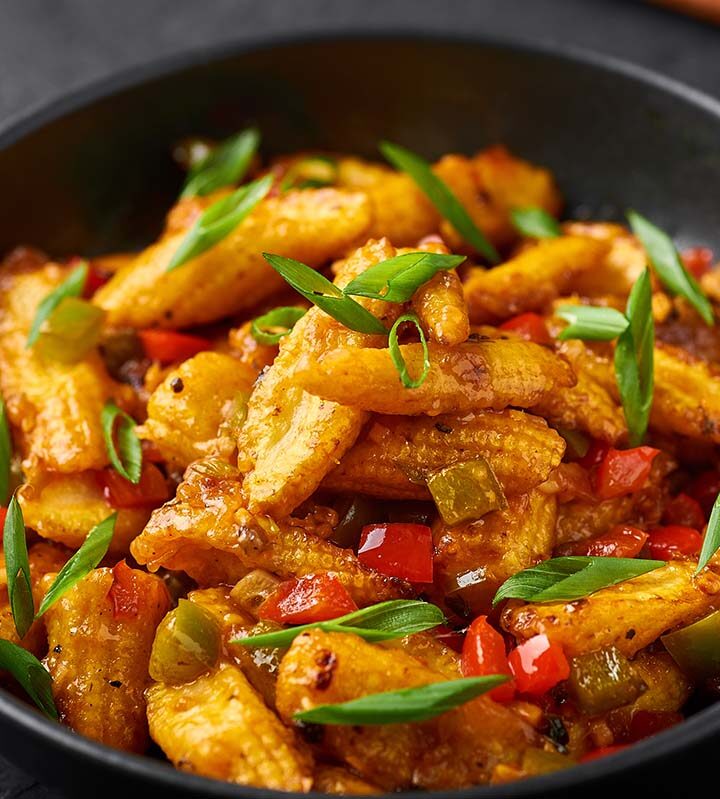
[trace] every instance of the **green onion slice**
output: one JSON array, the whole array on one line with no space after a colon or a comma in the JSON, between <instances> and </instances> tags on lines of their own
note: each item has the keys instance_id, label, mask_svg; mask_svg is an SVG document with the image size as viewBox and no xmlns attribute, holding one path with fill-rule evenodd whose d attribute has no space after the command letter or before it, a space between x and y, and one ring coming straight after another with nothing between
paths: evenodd
<instances>
[{"instance_id":1,"label":"green onion slice","mask_svg":"<svg viewBox=\"0 0 720 799\"><path fill-rule=\"evenodd\" d=\"M0 394L0 506L6 506L10 494L12 459L12 441L5 403L3 398Z\"/></svg>"},{"instance_id":2,"label":"green onion slice","mask_svg":"<svg viewBox=\"0 0 720 799\"><path fill-rule=\"evenodd\" d=\"M40 334L42 325L50 315L66 297L79 297L83 292L87 279L89 266L87 261L83 261L71 271L67 278L40 302L30 329L26 345L29 349L35 345Z\"/></svg>"},{"instance_id":3,"label":"green onion slice","mask_svg":"<svg viewBox=\"0 0 720 799\"><path fill-rule=\"evenodd\" d=\"M307 309L290 306L283 306L271 310L252 321L250 331L254 339L259 343L265 345L275 345L292 330L297 321L305 315Z\"/></svg>"},{"instance_id":4,"label":"green onion slice","mask_svg":"<svg viewBox=\"0 0 720 799\"><path fill-rule=\"evenodd\" d=\"M219 199L205 210L189 231L175 252L168 265L166 272L175 270L213 247L233 232L267 194L272 186L273 178L270 174L241 188L230 195Z\"/></svg>"},{"instance_id":5,"label":"green onion slice","mask_svg":"<svg viewBox=\"0 0 720 799\"><path fill-rule=\"evenodd\" d=\"M442 611L434 605L420 600L390 600L356 611L344 615L329 621L307 624L282 630L235 639L232 643L255 648L284 648L290 645L297 636L306 630L319 629L329 632L337 632L352 633L368 641L381 641L402 637L431 629L445 622Z\"/></svg>"},{"instance_id":6,"label":"green onion slice","mask_svg":"<svg viewBox=\"0 0 720 799\"><path fill-rule=\"evenodd\" d=\"M556 219L543 209L538 207L526 207L522 208L513 208L509 214L514 227L520 234L526 237L541 239L557 237L561 235L561 229Z\"/></svg>"},{"instance_id":7,"label":"green onion slice","mask_svg":"<svg viewBox=\"0 0 720 799\"><path fill-rule=\"evenodd\" d=\"M66 563L57 575L41 603L36 618L41 616L64 594L91 571L96 568L106 554L113 537L117 516L117 511L92 528L81 546Z\"/></svg>"},{"instance_id":8,"label":"green onion slice","mask_svg":"<svg viewBox=\"0 0 720 799\"><path fill-rule=\"evenodd\" d=\"M430 369L429 351L425 335L418 317L415 313L410 312L400 316L393 325L389 335L389 350L392 361L399 374L401 382L405 388L416 388L423 384ZM423 367L421 373L416 378L412 378L409 373L401 351L401 347L398 342L398 328L405 323L412 323L418 331L423 352Z\"/></svg>"},{"instance_id":9,"label":"green onion slice","mask_svg":"<svg viewBox=\"0 0 720 799\"><path fill-rule=\"evenodd\" d=\"M638 446L642 441L646 432L652 405L654 384L654 324L652 312L652 299L650 273L646 268L631 290L628 300L626 314L630 324L618 339L614 356L614 363L617 383L629 432L630 446Z\"/></svg>"},{"instance_id":10,"label":"green onion slice","mask_svg":"<svg viewBox=\"0 0 720 799\"><path fill-rule=\"evenodd\" d=\"M15 627L20 638L24 637L34 620L34 603L24 521L22 511L15 495L13 495L8 507L4 524L3 537L3 544L9 601Z\"/></svg>"},{"instance_id":11,"label":"green onion slice","mask_svg":"<svg viewBox=\"0 0 720 799\"><path fill-rule=\"evenodd\" d=\"M216 147L204 158L191 168L180 196L184 198L196 196L204 196L225 186L239 183L244 177L259 146L260 136L258 129L249 128L227 139Z\"/></svg>"},{"instance_id":12,"label":"green onion slice","mask_svg":"<svg viewBox=\"0 0 720 799\"><path fill-rule=\"evenodd\" d=\"M371 334L387 334L387 330L377 318L361 305L346 295L336 286L312 268L296 260L275 254L263 253L263 257L285 280L288 284L309 301L316 305L329 315L348 328L359 332Z\"/></svg>"},{"instance_id":13,"label":"green onion slice","mask_svg":"<svg viewBox=\"0 0 720 799\"><path fill-rule=\"evenodd\" d=\"M114 402L108 400L101 413L101 421L108 457L112 465L121 476L135 484L139 484L142 468L142 450L141 443L135 432L136 423L129 415L116 406ZM115 442L117 438L117 448Z\"/></svg>"},{"instance_id":14,"label":"green onion slice","mask_svg":"<svg viewBox=\"0 0 720 799\"><path fill-rule=\"evenodd\" d=\"M634 233L642 243L649 261L658 277L670 291L685 298L693 306L708 325L714 325L714 316L711 304L694 278L685 267L678 252L669 236L636 211L630 210L627 215Z\"/></svg>"},{"instance_id":15,"label":"green onion slice","mask_svg":"<svg viewBox=\"0 0 720 799\"><path fill-rule=\"evenodd\" d=\"M294 719L305 722L333 725L382 725L426 721L470 701L510 679L505 675L487 675L433 683L411 688L368 695L338 704L322 705L295 714Z\"/></svg>"},{"instance_id":16,"label":"green onion slice","mask_svg":"<svg viewBox=\"0 0 720 799\"><path fill-rule=\"evenodd\" d=\"M342 291L347 295L361 296L396 303L408 302L420 286L427 282L439 272L453 269L465 261L465 256L420 252L414 252L401 255L381 262L371 267L352 280Z\"/></svg>"},{"instance_id":17,"label":"green onion slice","mask_svg":"<svg viewBox=\"0 0 720 799\"><path fill-rule=\"evenodd\" d=\"M0 669L9 672L17 681L39 709L51 720L58 720L59 716L52 694L52 679L47 669L36 657L22 647L4 639L0 639Z\"/></svg>"},{"instance_id":18,"label":"green onion slice","mask_svg":"<svg viewBox=\"0 0 720 799\"><path fill-rule=\"evenodd\" d=\"M462 204L446 184L434 174L429 163L418 155L398 145L388 142L380 142L380 149L385 158L398 169L408 174L444 218L451 223L458 232L470 245L494 264L500 261L498 253L472 219Z\"/></svg>"},{"instance_id":19,"label":"green onion slice","mask_svg":"<svg viewBox=\"0 0 720 799\"><path fill-rule=\"evenodd\" d=\"M614 308L578 305L562 305L557 308L556 315L570 324L558 335L559 340L578 339L600 341L611 341L621 334L628 328L629 322L625 315Z\"/></svg>"},{"instance_id":20,"label":"green onion slice","mask_svg":"<svg viewBox=\"0 0 720 799\"><path fill-rule=\"evenodd\" d=\"M512 576L501 585L494 598L493 605L507 598L516 598L539 603L547 602L570 601L586 597L602 589L634 578L665 566L665 561L593 556L570 556L551 559L519 572Z\"/></svg>"}]
</instances>

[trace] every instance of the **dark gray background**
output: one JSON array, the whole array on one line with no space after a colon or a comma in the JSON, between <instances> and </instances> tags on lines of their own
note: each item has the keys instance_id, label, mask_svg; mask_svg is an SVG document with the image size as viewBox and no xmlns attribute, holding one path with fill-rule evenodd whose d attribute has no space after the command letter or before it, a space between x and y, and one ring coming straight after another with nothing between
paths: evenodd
<instances>
[{"instance_id":1,"label":"dark gray background","mask_svg":"<svg viewBox=\"0 0 720 799\"><path fill-rule=\"evenodd\" d=\"M502 38L585 47L642 64L720 97L720 30L632 0L0 0L0 126L67 92L126 68L142 65L154 59L214 44L282 33L362 29L477 33ZM0 758L0 799L61 799L28 776L21 775ZM693 763L693 786L711 775L712 764Z\"/></svg>"}]
</instances>

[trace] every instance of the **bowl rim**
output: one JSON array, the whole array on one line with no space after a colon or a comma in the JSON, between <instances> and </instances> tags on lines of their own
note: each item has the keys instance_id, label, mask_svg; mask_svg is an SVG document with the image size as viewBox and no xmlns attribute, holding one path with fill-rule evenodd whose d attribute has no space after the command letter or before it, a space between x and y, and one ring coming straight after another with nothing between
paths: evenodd
<instances>
[{"instance_id":1,"label":"bowl rim","mask_svg":"<svg viewBox=\"0 0 720 799\"><path fill-rule=\"evenodd\" d=\"M291 34L258 34L235 41L212 44L149 60L89 82L53 98L38 102L0 122L0 152L58 119L95 103L185 70L247 54L296 45L320 45L336 42L388 41L473 46L586 66L632 83L649 86L701 110L720 122L720 100L684 83L643 66L587 48L551 42L535 42L517 38L470 33L436 32L412 25L402 29L391 28L380 31L367 28L296 32ZM94 741L48 719L4 689L0 688L0 716L39 745L52 744L57 750L90 760L112 773L128 774L150 787L154 785L180 789L186 795L191 790L210 799L277 799L304 794L240 785L182 772L159 760L118 750ZM674 727L616 753L568 769L507 784L423 792L434 799L519 799L543 796L547 792L593 783L596 779L614 776L630 767L649 766L662 757L678 753L706 740L711 734L720 732L720 701ZM392 794L400 799L419 799L417 790ZM308 796L323 797L327 794L309 792Z\"/></svg>"}]
</instances>

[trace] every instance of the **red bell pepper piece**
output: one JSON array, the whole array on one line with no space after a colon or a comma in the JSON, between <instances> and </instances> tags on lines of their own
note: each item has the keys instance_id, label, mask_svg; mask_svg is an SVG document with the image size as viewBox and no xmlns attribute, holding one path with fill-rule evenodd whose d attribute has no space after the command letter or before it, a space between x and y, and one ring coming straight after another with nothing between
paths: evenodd
<instances>
[{"instance_id":1,"label":"red bell pepper piece","mask_svg":"<svg viewBox=\"0 0 720 799\"><path fill-rule=\"evenodd\" d=\"M0 507L0 533L1 535L3 529L5 520L7 515L7 508L3 507Z\"/></svg>"},{"instance_id":2,"label":"red bell pepper piece","mask_svg":"<svg viewBox=\"0 0 720 799\"><path fill-rule=\"evenodd\" d=\"M644 486L649 476L654 458L659 454L659 450L648 446L642 446L626 450L620 450L609 448L598 468L595 478L595 490L599 499L604 500L636 492Z\"/></svg>"},{"instance_id":3,"label":"red bell pepper piece","mask_svg":"<svg viewBox=\"0 0 720 799\"><path fill-rule=\"evenodd\" d=\"M578 555L625 558L634 558L639 554L648 538L648 534L640 529L624 524L618 524L606 533L586 542L574 549L573 553Z\"/></svg>"},{"instance_id":4,"label":"red bell pepper piece","mask_svg":"<svg viewBox=\"0 0 720 799\"><path fill-rule=\"evenodd\" d=\"M688 527L677 525L664 526L649 531L646 547L652 558L660 560L676 560L697 555L702 547L702 535L696 530Z\"/></svg>"},{"instance_id":5,"label":"red bell pepper piece","mask_svg":"<svg viewBox=\"0 0 720 799\"><path fill-rule=\"evenodd\" d=\"M433 546L431 530L427 525L408 523L384 523L365 526L362 530L358 552L358 558L363 564L389 576L403 579L416 583L431 583L433 579Z\"/></svg>"},{"instance_id":6,"label":"red bell pepper piece","mask_svg":"<svg viewBox=\"0 0 720 799\"><path fill-rule=\"evenodd\" d=\"M627 748L627 744L619 744L617 745L607 746L596 749L584 755L580 759L581 763L589 762L600 758L614 754Z\"/></svg>"},{"instance_id":7,"label":"red bell pepper piece","mask_svg":"<svg viewBox=\"0 0 720 799\"><path fill-rule=\"evenodd\" d=\"M136 618L139 611L139 593L133 570L128 566L125 560L120 560L113 569L113 581L108 594L110 600L112 604L114 618Z\"/></svg>"},{"instance_id":8,"label":"red bell pepper piece","mask_svg":"<svg viewBox=\"0 0 720 799\"><path fill-rule=\"evenodd\" d=\"M705 526L705 516L702 508L700 504L697 500L685 493L681 493L672 498L665 508L662 519L663 523L669 525L679 525L700 530Z\"/></svg>"},{"instance_id":9,"label":"red bell pepper piece","mask_svg":"<svg viewBox=\"0 0 720 799\"><path fill-rule=\"evenodd\" d=\"M585 469L590 469L603 461L610 448L608 444L598 440L593 440L590 445L585 455L576 462Z\"/></svg>"},{"instance_id":10,"label":"red bell pepper piece","mask_svg":"<svg viewBox=\"0 0 720 799\"><path fill-rule=\"evenodd\" d=\"M165 364L182 361L210 348L211 344L209 340L198 336L179 333L167 330L147 329L138 333L147 357Z\"/></svg>"},{"instance_id":11,"label":"red bell pepper piece","mask_svg":"<svg viewBox=\"0 0 720 799\"><path fill-rule=\"evenodd\" d=\"M539 634L523 642L510 652L508 659L510 669L515 679L517 689L519 693L540 696L544 694L560 682L568 678L570 673L570 667L561 645L550 641L545 634Z\"/></svg>"},{"instance_id":12,"label":"red bell pepper piece","mask_svg":"<svg viewBox=\"0 0 720 799\"><path fill-rule=\"evenodd\" d=\"M152 463L144 462L139 483L134 484L127 480L109 466L98 473L98 478L106 500L113 508L121 509L156 508L163 504L170 496L165 478L158 468Z\"/></svg>"},{"instance_id":13,"label":"red bell pepper piece","mask_svg":"<svg viewBox=\"0 0 720 799\"><path fill-rule=\"evenodd\" d=\"M466 635L462 650L461 665L462 672L465 677L499 674L512 676L508 662L504 638L489 623L486 616L479 616L471 624ZM515 695L515 682L511 680L491 690L488 694L493 700L500 702L511 701Z\"/></svg>"},{"instance_id":14,"label":"red bell pepper piece","mask_svg":"<svg viewBox=\"0 0 720 799\"><path fill-rule=\"evenodd\" d=\"M501 330L514 332L524 339L530 341L543 345L548 345L552 344L552 339L549 333L544 320L540 315L531 312L527 312L514 317L501 324L498 328Z\"/></svg>"},{"instance_id":15,"label":"red bell pepper piece","mask_svg":"<svg viewBox=\"0 0 720 799\"><path fill-rule=\"evenodd\" d=\"M306 624L330 620L359 609L345 587L336 576L328 573L321 573L283 582L261 605L258 612L260 618L289 624Z\"/></svg>"},{"instance_id":16,"label":"red bell pepper piece","mask_svg":"<svg viewBox=\"0 0 720 799\"><path fill-rule=\"evenodd\" d=\"M694 277L699 278L711 269L713 265L714 255L712 250L706 247L692 247L684 250L681 254L682 261L686 268Z\"/></svg>"},{"instance_id":17,"label":"red bell pepper piece","mask_svg":"<svg viewBox=\"0 0 720 799\"><path fill-rule=\"evenodd\" d=\"M687 491L690 496L698 501L707 519L708 519L714 503L720 491L720 472L714 470L710 470L702 473L692 482Z\"/></svg>"}]
</instances>

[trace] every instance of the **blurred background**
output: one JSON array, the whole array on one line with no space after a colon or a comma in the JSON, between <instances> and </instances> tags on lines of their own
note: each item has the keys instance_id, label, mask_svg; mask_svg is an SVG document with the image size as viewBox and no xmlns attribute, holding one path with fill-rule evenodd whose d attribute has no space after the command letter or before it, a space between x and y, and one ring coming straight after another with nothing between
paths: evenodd
<instances>
[{"instance_id":1,"label":"blurred background","mask_svg":"<svg viewBox=\"0 0 720 799\"><path fill-rule=\"evenodd\" d=\"M662 73L720 98L720 0L664 0L653 3L636 0L119 0L0 0L0 129L66 93L121 72L182 53L280 36L353 31L375 31L452 33L588 49L633 62ZM47 790L29 775L21 774L0 759L0 799L70 799ZM709 760L698 754L695 776L700 777L700 764Z\"/></svg>"}]
</instances>

